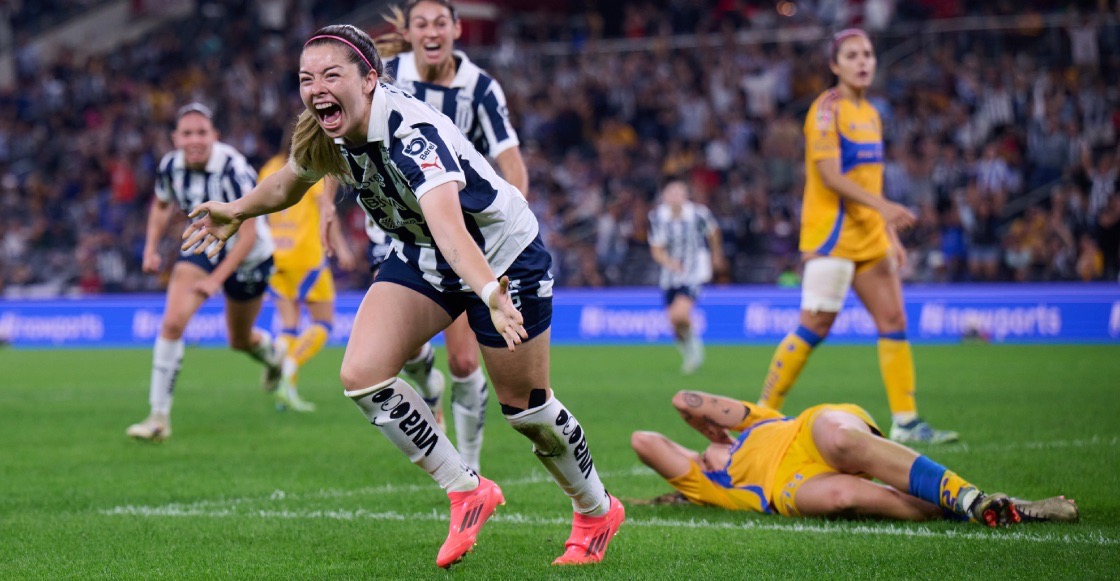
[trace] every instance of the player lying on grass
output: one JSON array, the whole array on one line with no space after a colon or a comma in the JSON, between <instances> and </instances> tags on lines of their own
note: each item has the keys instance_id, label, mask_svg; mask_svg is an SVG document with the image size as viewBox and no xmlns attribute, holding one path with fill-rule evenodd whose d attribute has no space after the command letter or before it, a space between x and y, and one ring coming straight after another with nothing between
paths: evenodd
<instances>
[{"instance_id":1,"label":"player lying on grass","mask_svg":"<svg viewBox=\"0 0 1120 581\"><path fill-rule=\"evenodd\" d=\"M1036 502L1013 499L1002 493L988 494L925 456L885 438L866 410L852 404L828 404L811 407L796 417L788 417L766 407L700 392L680 391L671 401L684 420L712 442L701 452L690 450L659 433L643 431L633 433L631 444L641 460L669 482L678 493L660 499L682 498L697 504L791 516L870 517L916 521L944 518L980 522L992 527L1027 521L1077 521L1079 512L1074 502L1059 496ZM728 430L741 433L733 440Z\"/></svg>"}]
</instances>

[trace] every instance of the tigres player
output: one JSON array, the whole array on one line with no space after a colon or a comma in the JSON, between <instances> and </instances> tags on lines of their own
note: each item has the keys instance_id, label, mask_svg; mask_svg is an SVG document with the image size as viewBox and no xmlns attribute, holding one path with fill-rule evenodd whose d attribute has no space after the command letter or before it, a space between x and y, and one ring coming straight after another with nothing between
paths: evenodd
<instances>
[{"instance_id":1,"label":"tigres player","mask_svg":"<svg viewBox=\"0 0 1120 581\"><path fill-rule=\"evenodd\" d=\"M334 316L335 287L329 263L325 255L320 235L321 206L335 203L329 195L337 190L333 187L324 190L324 180L315 184L300 202L284 210L267 216L275 245L274 256L277 268L268 283L283 325L277 342L286 352L282 365L282 377L275 394L278 408L304 412L314 411L314 404L301 398L297 391L299 369L321 350L331 334ZM338 265L346 271L355 267L355 258L344 238L338 220L330 221L328 232ZM286 133L281 150L263 166L259 173L261 181L287 164L290 135ZM311 323L300 332L300 304L306 305Z\"/></svg>"},{"instance_id":2,"label":"tigres player","mask_svg":"<svg viewBox=\"0 0 1120 581\"><path fill-rule=\"evenodd\" d=\"M958 439L956 432L936 430L918 416L915 398L915 376L911 350L907 338L899 269L907 257L895 230L911 226L916 218L907 208L883 198L883 146L880 116L865 96L874 76L877 61L869 38L861 29L847 29L835 35L830 46L831 71L839 78L838 84L818 97L809 110L804 129L806 141L806 180L802 209L800 247L804 262L800 325L783 339L774 355L766 377L759 403L778 411L813 349L827 336L852 287L875 322L879 334L878 349L880 367L892 414L891 439L900 442L946 443Z\"/></svg>"},{"instance_id":3,"label":"tigres player","mask_svg":"<svg viewBox=\"0 0 1120 581\"><path fill-rule=\"evenodd\" d=\"M1036 502L1013 499L1001 493L987 494L950 470L904 446L884 438L872 418L861 408L851 404L828 404L811 407L796 417L788 417L766 407L700 392L681 391L673 399L673 404L685 421L713 442L701 452L691 450L655 432L634 432L631 443L641 460L669 482L679 493L660 498L669 501L682 497L696 504L790 516L873 517L914 521L944 518L979 522L993 527L1027 521L1078 521L1079 514L1075 502L1059 496ZM726 430L742 432L733 441Z\"/></svg>"}]
</instances>

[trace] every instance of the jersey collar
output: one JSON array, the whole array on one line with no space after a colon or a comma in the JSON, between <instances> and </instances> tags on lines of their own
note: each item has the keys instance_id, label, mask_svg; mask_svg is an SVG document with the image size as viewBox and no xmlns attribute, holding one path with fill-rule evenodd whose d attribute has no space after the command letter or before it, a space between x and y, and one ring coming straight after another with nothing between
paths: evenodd
<instances>
[{"instance_id":1,"label":"jersey collar","mask_svg":"<svg viewBox=\"0 0 1120 581\"><path fill-rule=\"evenodd\" d=\"M389 141L387 121L389 116L389 108L387 92L391 88L379 81L373 95L371 106L369 124L367 130L367 142ZM339 145L345 146L344 138L340 137L334 139L335 143Z\"/></svg>"},{"instance_id":2,"label":"jersey collar","mask_svg":"<svg viewBox=\"0 0 1120 581\"><path fill-rule=\"evenodd\" d=\"M456 74L452 80L449 88L464 88L469 86L472 79L477 78L477 73L480 69L462 52L458 50L453 50L452 55L457 62ZM399 55L396 78L401 81L418 82L423 82L420 78L416 62L415 52L409 51Z\"/></svg>"}]
</instances>

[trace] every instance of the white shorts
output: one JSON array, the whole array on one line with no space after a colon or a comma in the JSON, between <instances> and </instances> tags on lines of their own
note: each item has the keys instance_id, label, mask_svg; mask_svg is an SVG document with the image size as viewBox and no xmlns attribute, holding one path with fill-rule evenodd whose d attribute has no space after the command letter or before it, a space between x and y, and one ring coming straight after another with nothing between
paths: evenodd
<instances>
[{"instance_id":1,"label":"white shorts","mask_svg":"<svg viewBox=\"0 0 1120 581\"><path fill-rule=\"evenodd\" d=\"M805 263L802 284L802 294L801 309L812 312L839 312L842 308L846 297L852 283L855 271L855 263L849 260L826 256L811 258Z\"/></svg>"}]
</instances>

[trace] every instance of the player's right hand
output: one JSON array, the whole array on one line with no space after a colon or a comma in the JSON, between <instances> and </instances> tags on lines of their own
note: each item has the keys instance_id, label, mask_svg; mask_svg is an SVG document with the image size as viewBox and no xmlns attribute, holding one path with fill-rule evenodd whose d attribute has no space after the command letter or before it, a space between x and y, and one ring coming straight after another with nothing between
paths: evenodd
<instances>
[{"instance_id":1,"label":"player's right hand","mask_svg":"<svg viewBox=\"0 0 1120 581\"><path fill-rule=\"evenodd\" d=\"M522 315L514 305L508 291L509 279L506 275L499 280L498 289L491 294L489 307L492 321L497 331L503 336L510 351L514 351L515 346L528 339L528 334L524 327L524 320Z\"/></svg>"},{"instance_id":2,"label":"player's right hand","mask_svg":"<svg viewBox=\"0 0 1120 581\"><path fill-rule=\"evenodd\" d=\"M229 204L216 202L206 202L196 207L188 216L195 221L184 230L181 250L190 251L193 247L193 252L197 254L208 248L207 257L212 258L216 257L228 239L234 235L238 230L242 221L235 216Z\"/></svg>"},{"instance_id":3,"label":"player's right hand","mask_svg":"<svg viewBox=\"0 0 1120 581\"><path fill-rule=\"evenodd\" d=\"M880 212L887 224L899 230L905 230L911 227L915 224L917 217L911 210L900 204L887 201Z\"/></svg>"},{"instance_id":4,"label":"player's right hand","mask_svg":"<svg viewBox=\"0 0 1120 581\"><path fill-rule=\"evenodd\" d=\"M147 274L154 274L159 272L161 267L162 259L158 251L154 249L148 249L146 248L143 253L142 266L142 271Z\"/></svg>"}]
</instances>

